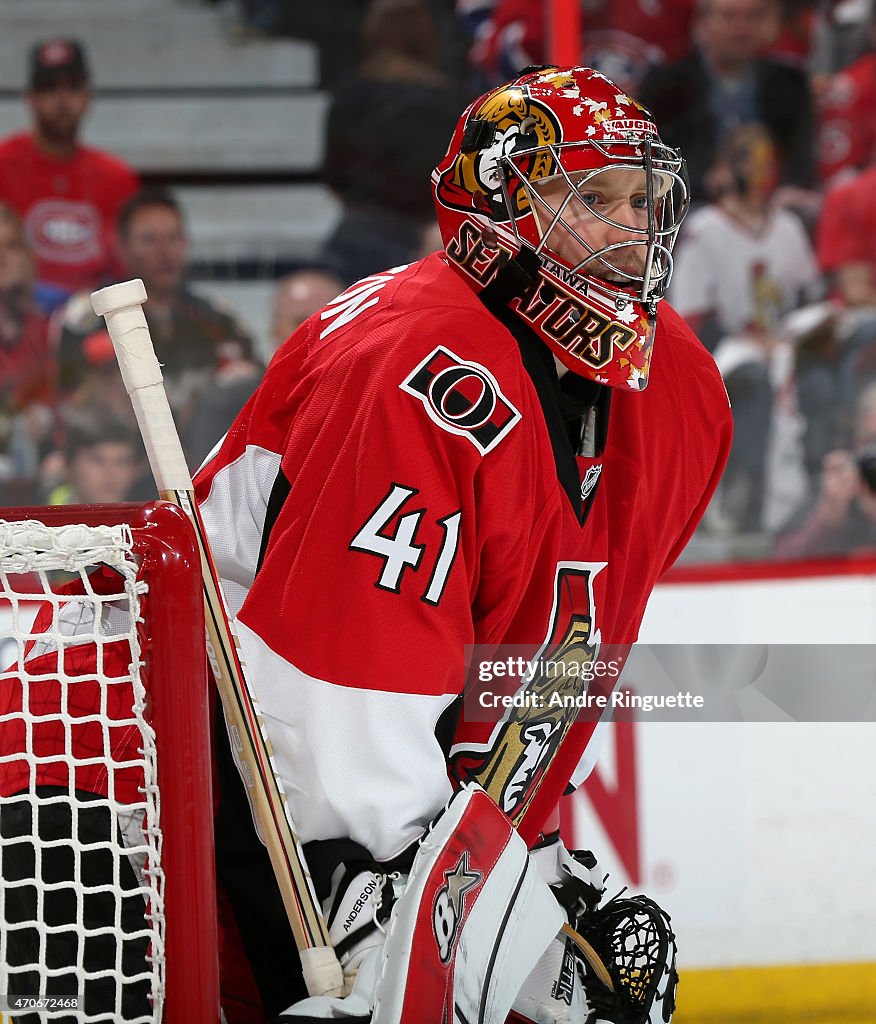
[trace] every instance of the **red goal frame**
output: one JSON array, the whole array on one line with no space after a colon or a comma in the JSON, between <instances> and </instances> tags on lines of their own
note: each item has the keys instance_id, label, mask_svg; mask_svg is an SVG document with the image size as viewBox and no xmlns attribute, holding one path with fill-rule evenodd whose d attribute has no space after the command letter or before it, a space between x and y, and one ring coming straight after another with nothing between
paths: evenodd
<instances>
[{"instance_id":1,"label":"red goal frame","mask_svg":"<svg viewBox=\"0 0 876 1024\"><path fill-rule=\"evenodd\" d=\"M149 604L143 629L143 657L150 701L150 720L156 732L158 783L161 796L162 864L164 870L166 983L163 1024L218 1024L220 1013L210 734L210 704L206 659L203 596L200 560L192 527L179 508L167 502L73 506L2 508L0 517L9 521L36 520L50 527L78 523L90 526L126 524L131 528L135 554L140 564L138 576L149 584Z\"/></svg>"}]
</instances>

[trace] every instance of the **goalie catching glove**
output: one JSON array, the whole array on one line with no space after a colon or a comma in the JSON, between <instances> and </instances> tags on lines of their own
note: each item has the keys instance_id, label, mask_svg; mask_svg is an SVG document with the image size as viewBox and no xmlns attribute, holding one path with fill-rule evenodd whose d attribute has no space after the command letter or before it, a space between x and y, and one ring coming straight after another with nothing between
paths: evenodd
<instances>
[{"instance_id":1,"label":"goalie catching glove","mask_svg":"<svg viewBox=\"0 0 876 1024\"><path fill-rule=\"evenodd\" d=\"M668 915L653 901L641 895L623 899L618 896L599 906L605 891L604 878L592 853L585 851L568 852L555 834L533 850L533 856L568 918L568 922L586 942L589 951L585 955L575 941L562 933L552 942L526 980L515 1001L508 1024L669 1024L674 1011L677 980L675 943Z\"/></svg>"}]
</instances>

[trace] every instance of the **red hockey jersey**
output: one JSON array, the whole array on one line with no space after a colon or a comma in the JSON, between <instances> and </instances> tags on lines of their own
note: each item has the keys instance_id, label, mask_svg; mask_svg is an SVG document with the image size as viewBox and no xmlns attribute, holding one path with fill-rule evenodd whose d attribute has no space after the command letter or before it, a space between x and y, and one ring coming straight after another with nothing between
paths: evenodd
<instances>
[{"instance_id":1,"label":"red hockey jersey","mask_svg":"<svg viewBox=\"0 0 876 1024\"><path fill-rule=\"evenodd\" d=\"M551 364L535 366L544 347L527 352L446 263L442 254L380 274L355 284L304 325L278 352L258 389L196 481L203 517L238 627L249 669L302 841L350 836L382 860L395 856L417 837L450 795L446 744L439 740L462 688L467 644L539 644L562 635L569 622L586 620L592 637L620 644L635 639L650 590L690 537L718 480L730 445L731 419L725 391L711 357L668 305L661 303L651 382L642 394L613 394L606 446L601 460L567 460L577 478L570 488L551 426ZM593 730L582 722L571 729L521 823L524 836L533 839L568 782ZM489 744L500 725L465 721L454 720L453 753L458 759ZM602 477L583 518L581 494Z\"/></svg>"}]
</instances>

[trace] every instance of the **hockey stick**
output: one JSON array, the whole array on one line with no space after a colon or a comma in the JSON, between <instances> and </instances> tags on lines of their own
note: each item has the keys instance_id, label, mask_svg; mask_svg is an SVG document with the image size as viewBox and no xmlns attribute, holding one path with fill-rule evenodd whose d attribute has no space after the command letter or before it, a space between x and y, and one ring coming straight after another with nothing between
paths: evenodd
<instances>
[{"instance_id":1,"label":"hockey stick","mask_svg":"<svg viewBox=\"0 0 876 1024\"><path fill-rule=\"evenodd\" d=\"M180 507L195 529L201 560L207 628L207 651L227 719L231 741L246 784L258 829L266 845L300 954L306 986L311 995L341 995L343 983L341 968L333 950L280 779L273 772L273 755L256 700L247 682L241 657L241 645L231 626L203 523L198 511L190 475L166 397L161 372L142 307L147 295L142 281L138 279L107 287L92 294L94 312L104 317L143 438L151 469L162 498Z\"/></svg>"}]
</instances>

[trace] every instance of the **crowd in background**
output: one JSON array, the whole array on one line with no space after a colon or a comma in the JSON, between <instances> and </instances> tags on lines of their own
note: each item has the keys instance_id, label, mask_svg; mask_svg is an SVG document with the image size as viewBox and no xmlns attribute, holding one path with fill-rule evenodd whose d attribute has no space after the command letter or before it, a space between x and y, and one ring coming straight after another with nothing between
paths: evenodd
<instances>
[{"instance_id":1,"label":"crowd in background","mask_svg":"<svg viewBox=\"0 0 876 1024\"><path fill-rule=\"evenodd\" d=\"M150 297L144 307L188 458L196 469L252 393L271 354L301 321L359 278L417 258L439 247L428 182L460 112L472 97L529 65L549 62L550 46L547 13L538 0L339 0L331 5L295 5L282 0L239 0L240 18L248 33L312 38L321 53L321 87L331 94L322 178L341 202L342 213L318 260L276 280L270 338L254 338L231 309L220 308L190 284L186 212L168 188L158 188L114 156L88 147L85 117L93 97L88 55L80 40L49 40L33 48L23 100L30 109L31 129L0 141L0 505L146 499L154 492L106 331L90 309L90 290L128 277L142 277ZM692 207L679 237L669 298L719 363L734 410L735 440L724 481L690 550L693 557L808 557L876 550L876 13L870 0L582 0L582 62L598 68L651 108L665 142L680 148L688 160Z\"/></svg>"}]
</instances>

